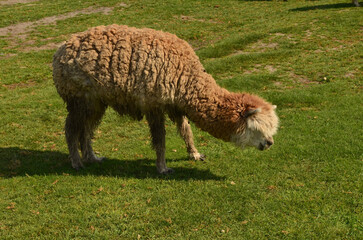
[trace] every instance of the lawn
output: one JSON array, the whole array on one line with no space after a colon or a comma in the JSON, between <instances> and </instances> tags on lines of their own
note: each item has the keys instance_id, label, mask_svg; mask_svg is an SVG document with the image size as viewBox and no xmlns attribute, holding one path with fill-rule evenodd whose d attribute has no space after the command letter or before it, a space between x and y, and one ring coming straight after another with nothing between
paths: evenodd
<instances>
[{"instance_id":1,"label":"lawn","mask_svg":"<svg viewBox=\"0 0 363 240\"><path fill-rule=\"evenodd\" d=\"M290 1L218 1L168 0L164 1L130 0L92 0L22 1L0 0L0 239L362 239L363 233L362 201L363 197L362 175L363 151L363 99L361 94L363 77L363 8L354 7L350 0ZM155 152L151 148L146 119L136 122L127 117L120 117L112 110L108 110L95 136L94 149L107 159L101 164L89 165L81 171L73 170L69 161L63 128L66 115L65 105L57 93L52 80L52 57L58 45L72 34L99 25L108 25L113 23L157 29L173 33L191 44L208 72L215 78L218 84L232 91L255 93L276 105L281 124L273 148L263 152L253 149L243 150L215 138L193 126L196 145L208 158L203 162L189 160L183 142L171 121L167 120L167 164L176 171L173 175L161 176L155 171Z\"/></svg>"}]
</instances>

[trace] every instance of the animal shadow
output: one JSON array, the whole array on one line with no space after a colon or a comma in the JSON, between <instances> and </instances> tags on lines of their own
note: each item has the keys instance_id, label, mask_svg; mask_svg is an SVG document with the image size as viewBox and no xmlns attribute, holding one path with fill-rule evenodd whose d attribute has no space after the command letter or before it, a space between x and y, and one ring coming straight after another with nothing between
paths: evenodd
<instances>
[{"instance_id":1,"label":"animal shadow","mask_svg":"<svg viewBox=\"0 0 363 240\"><path fill-rule=\"evenodd\" d=\"M288 11L303 11L318 10L333 9L342 8L346 8L355 7L351 2L349 3L343 3L331 4L327 4L312 6L303 7L291 9Z\"/></svg>"},{"instance_id":2,"label":"animal shadow","mask_svg":"<svg viewBox=\"0 0 363 240\"><path fill-rule=\"evenodd\" d=\"M10 148L0 148L0 177L11 178L16 176L49 175L56 174L61 175L65 174L70 175L76 175L113 176L118 177L143 179L148 178L184 180L222 180L226 177L216 175L207 170L202 170L195 167L174 167L175 172L170 175L162 175L157 173L154 159L123 160L106 158L102 163L86 164L84 169L78 171L73 169L67 154L56 151L41 151L22 149L15 146ZM187 159L179 159L171 160L171 159L166 162L180 161L184 161Z\"/></svg>"}]
</instances>

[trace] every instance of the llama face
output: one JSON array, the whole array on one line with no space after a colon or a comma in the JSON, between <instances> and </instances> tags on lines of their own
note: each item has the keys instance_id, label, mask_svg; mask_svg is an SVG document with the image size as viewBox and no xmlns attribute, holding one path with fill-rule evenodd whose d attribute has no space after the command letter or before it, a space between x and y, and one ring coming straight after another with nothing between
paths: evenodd
<instances>
[{"instance_id":1,"label":"llama face","mask_svg":"<svg viewBox=\"0 0 363 240\"><path fill-rule=\"evenodd\" d=\"M250 130L252 129L248 130L248 139L246 142L245 146L248 146L255 147L260 150L265 150L271 147L272 144L273 146L274 141L272 136L265 135L265 134L260 131L256 130Z\"/></svg>"},{"instance_id":2,"label":"llama face","mask_svg":"<svg viewBox=\"0 0 363 240\"><path fill-rule=\"evenodd\" d=\"M274 143L273 136L276 134L278 126L278 118L274 110L277 107L273 107L271 110L267 111L268 110L255 109L251 114L247 116L246 124L244 130L239 133L232 135L231 140L233 142L238 146L242 148L249 147L247 146L255 147L260 150L265 150L271 147Z\"/></svg>"}]
</instances>

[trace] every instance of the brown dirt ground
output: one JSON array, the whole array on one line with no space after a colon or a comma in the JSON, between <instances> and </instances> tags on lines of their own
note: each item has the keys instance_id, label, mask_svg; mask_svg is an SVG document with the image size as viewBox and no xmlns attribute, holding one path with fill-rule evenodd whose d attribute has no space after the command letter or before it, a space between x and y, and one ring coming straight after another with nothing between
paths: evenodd
<instances>
[{"instance_id":1,"label":"brown dirt ground","mask_svg":"<svg viewBox=\"0 0 363 240\"><path fill-rule=\"evenodd\" d=\"M7 0L3 1L0 1L0 5L11 5L21 3L29 3L39 1L37 0Z\"/></svg>"},{"instance_id":2,"label":"brown dirt ground","mask_svg":"<svg viewBox=\"0 0 363 240\"><path fill-rule=\"evenodd\" d=\"M26 41L27 38L30 32L38 26L45 25L49 25L56 24L57 21L72 18L78 15L83 14L89 14L98 13L107 15L113 11L114 7L89 7L84 9L83 9L72 12L67 13L53 16L46 17L35 21L23 22L11 25L6 27L0 28L0 36L2 36L9 40L10 45L6 48L13 48L22 45L21 50L26 52L33 51L45 50L50 49L55 49L59 47L62 43L48 43L42 46L38 47L33 46L35 41ZM6 0L4 1L0 1L0 5L10 4L27 3L34 2L38 0ZM121 3L116 6L121 7L127 7L128 5L124 3ZM6 55L4 56L0 56L0 58L4 58L13 56L14 54L10 56Z\"/></svg>"},{"instance_id":3,"label":"brown dirt ground","mask_svg":"<svg viewBox=\"0 0 363 240\"><path fill-rule=\"evenodd\" d=\"M30 31L36 27L40 25L46 25L55 24L58 20L63 20L74 17L80 14L88 14L97 13L108 14L114 9L112 8L106 7L96 8L91 7L84 9L59 15L47 17L41 19L36 21L28 22L24 22L12 25L6 27L0 28L0 36L7 36L10 38L14 37L18 37L22 39L25 39Z\"/></svg>"}]
</instances>

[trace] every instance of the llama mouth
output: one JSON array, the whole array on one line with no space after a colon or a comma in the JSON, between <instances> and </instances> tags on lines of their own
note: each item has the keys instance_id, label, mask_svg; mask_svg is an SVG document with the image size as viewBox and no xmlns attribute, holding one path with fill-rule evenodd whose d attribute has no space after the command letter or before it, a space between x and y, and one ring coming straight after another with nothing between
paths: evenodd
<instances>
[{"instance_id":1,"label":"llama mouth","mask_svg":"<svg viewBox=\"0 0 363 240\"><path fill-rule=\"evenodd\" d=\"M258 149L262 151L266 149L264 145L261 143L260 143L258 147Z\"/></svg>"},{"instance_id":2,"label":"llama mouth","mask_svg":"<svg viewBox=\"0 0 363 240\"><path fill-rule=\"evenodd\" d=\"M264 150L268 150L271 146L273 144L267 144L269 143L264 144L260 143L258 147L259 150L263 151Z\"/></svg>"}]
</instances>

